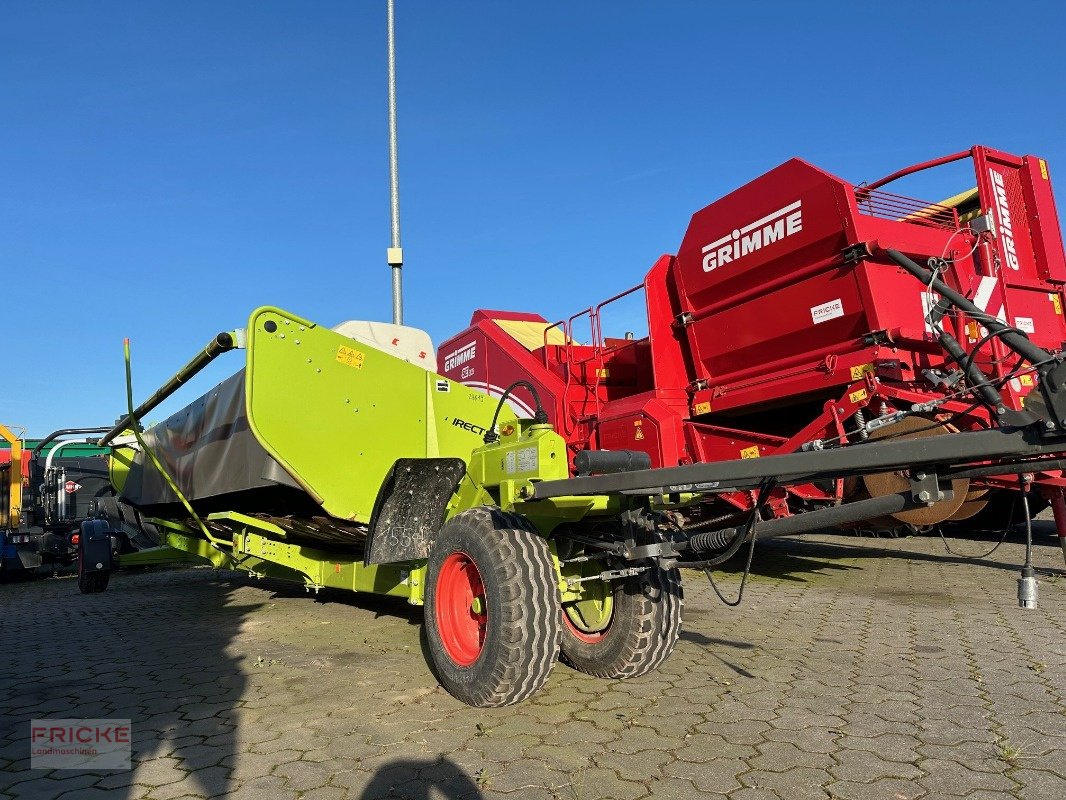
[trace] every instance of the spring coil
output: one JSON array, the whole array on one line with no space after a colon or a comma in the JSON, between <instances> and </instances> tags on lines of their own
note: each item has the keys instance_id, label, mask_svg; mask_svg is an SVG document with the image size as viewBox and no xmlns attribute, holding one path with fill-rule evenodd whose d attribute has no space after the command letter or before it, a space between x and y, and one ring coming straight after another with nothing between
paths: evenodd
<instances>
[{"instance_id":1,"label":"spring coil","mask_svg":"<svg viewBox=\"0 0 1066 800\"><path fill-rule=\"evenodd\" d=\"M689 547L693 552L706 553L727 548L732 544L740 533L736 528L726 528L713 531L702 532L694 535L689 539Z\"/></svg>"},{"instance_id":2,"label":"spring coil","mask_svg":"<svg viewBox=\"0 0 1066 800\"><path fill-rule=\"evenodd\" d=\"M852 417L857 428L856 432L860 440L866 441L870 435L866 429L866 419L863 409L858 409Z\"/></svg>"}]
</instances>

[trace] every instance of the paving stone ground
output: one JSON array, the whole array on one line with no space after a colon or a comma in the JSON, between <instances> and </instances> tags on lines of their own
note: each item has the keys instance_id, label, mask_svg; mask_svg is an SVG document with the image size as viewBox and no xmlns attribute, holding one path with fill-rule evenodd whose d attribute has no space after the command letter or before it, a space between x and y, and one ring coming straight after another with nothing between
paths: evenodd
<instances>
[{"instance_id":1,"label":"paving stone ground","mask_svg":"<svg viewBox=\"0 0 1066 800\"><path fill-rule=\"evenodd\" d=\"M698 574L686 573L686 627L674 656L655 674L624 683L592 679L559 664L545 689L525 705L493 710L468 709L441 690L427 666L420 635L420 610L389 600L329 593L316 600L297 587L201 568L119 574L103 595L81 596L69 577L0 586L0 796L19 800L226 797L256 800L370 798L561 798L565 800L723 797L739 800L830 798L905 800L954 797L1060 799L1066 797L1066 581L1048 523L1039 523L1036 562L1043 571L1039 611L1018 610L1015 598L1019 543L1006 543L988 564L977 565L946 554L938 537L882 540L828 536L764 544L742 607L721 605ZM134 770L97 773L30 770L28 759L28 720L49 717L130 717L134 727ZM985 543L961 540L957 549L976 554ZM736 574L721 578L732 590Z\"/></svg>"}]
</instances>

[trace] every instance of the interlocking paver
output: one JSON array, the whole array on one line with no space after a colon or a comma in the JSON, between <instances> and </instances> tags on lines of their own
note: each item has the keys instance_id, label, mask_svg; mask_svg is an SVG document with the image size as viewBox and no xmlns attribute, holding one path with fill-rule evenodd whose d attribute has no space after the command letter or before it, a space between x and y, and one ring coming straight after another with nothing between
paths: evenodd
<instances>
[{"instance_id":1,"label":"interlocking paver","mask_svg":"<svg viewBox=\"0 0 1066 800\"><path fill-rule=\"evenodd\" d=\"M296 587L198 568L119 574L106 594L82 598L69 578L0 586L0 602L13 620L0 654L0 798L15 800L99 797L153 800L222 796L232 800L345 800L437 796L502 800L697 799L765 800L815 798L912 800L968 795L969 800L1059 800L1066 795L1066 577L1042 577L1040 610L1024 612L1014 607L1014 568L1022 548L1010 541L996 554L1002 569L946 557L937 538L873 541L829 536L761 544L744 607L723 608L696 574L686 575L686 629L675 655L657 672L629 683L594 680L560 665L534 701L505 709L477 710L460 705L439 688L423 659L418 610L392 600L325 593L316 601ZM25 738L29 718L45 716L128 716L134 723L134 770L96 774L30 771ZM64 636L42 639L32 622L36 614L65 615ZM1046 537L1036 548L1038 566L1058 568L1062 557ZM74 679L75 664L91 667ZM736 573L721 580L735 587Z\"/></svg>"}]
</instances>

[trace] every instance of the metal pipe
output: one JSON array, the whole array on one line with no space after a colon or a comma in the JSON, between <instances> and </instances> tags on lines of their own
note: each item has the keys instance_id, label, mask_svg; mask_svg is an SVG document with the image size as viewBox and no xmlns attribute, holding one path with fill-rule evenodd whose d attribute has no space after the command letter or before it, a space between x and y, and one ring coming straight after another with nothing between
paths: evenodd
<instances>
[{"instance_id":1,"label":"metal pipe","mask_svg":"<svg viewBox=\"0 0 1066 800\"><path fill-rule=\"evenodd\" d=\"M603 474L633 471L640 469L650 469L652 465L650 455L643 451L626 450L608 451L597 451L583 450L577 452L574 457L574 465L578 474Z\"/></svg>"},{"instance_id":2,"label":"metal pipe","mask_svg":"<svg viewBox=\"0 0 1066 800\"><path fill-rule=\"evenodd\" d=\"M91 441L87 438L82 438L78 439L66 440L59 443L50 450L46 458L45 467L45 474L51 468L53 459L59 451L68 445L77 444L85 444Z\"/></svg>"},{"instance_id":3,"label":"metal pipe","mask_svg":"<svg viewBox=\"0 0 1066 800\"><path fill-rule=\"evenodd\" d=\"M82 434L105 433L112 429L109 427L100 426L102 427L60 429L51 433L39 442L32 451L32 456L35 460L39 455L43 448L59 437L72 434Z\"/></svg>"},{"instance_id":4,"label":"metal pipe","mask_svg":"<svg viewBox=\"0 0 1066 800\"><path fill-rule=\"evenodd\" d=\"M1014 352L1034 364L1050 360L1052 356L1045 350L1037 346L1023 334L981 310L975 304L934 276L931 271L921 266L897 250L891 249L881 250L888 258L945 298L962 311L978 320L985 328L992 332L1004 331L1000 337L1004 343Z\"/></svg>"},{"instance_id":5,"label":"metal pipe","mask_svg":"<svg viewBox=\"0 0 1066 800\"><path fill-rule=\"evenodd\" d=\"M720 492L736 486L740 482L760 481L771 475L780 484L806 482L817 476L841 477L929 465L958 465L998 458L1030 458L1045 454L1060 456L1066 447L1062 439L1044 436L1035 426L1017 429L993 429L953 434L949 436L878 441L819 451L772 455L762 458L700 463L609 475L540 481L534 484L532 499L646 490L664 494L675 492Z\"/></svg>"},{"instance_id":6,"label":"metal pipe","mask_svg":"<svg viewBox=\"0 0 1066 800\"><path fill-rule=\"evenodd\" d=\"M882 496L757 523L753 533L758 540L808 533L877 517L886 516L925 505L914 501L909 492ZM700 568L717 565L715 559L695 561L677 561L677 567ZM734 537L745 534L746 526L739 526L732 529L731 535ZM726 536L730 535L728 529L718 532Z\"/></svg>"},{"instance_id":7,"label":"metal pipe","mask_svg":"<svg viewBox=\"0 0 1066 800\"><path fill-rule=\"evenodd\" d=\"M1000 476L1028 473L1051 472L1066 469L1066 459L1022 461L1010 464L991 465L959 470L946 470L939 474L946 480L965 479Z\"/></svg>"},{"instance_id":8,"label":"metal pipe","mask_svg":"<svg viewBox=\"0 0 1066 800\"><path fill-rule=\"evenodd\" d=\"M993 409L994 414L1002 414L1005 408L1001 394L989 381L988 377L975 362L973 358L969 358L956 338L946 331L941 331L938 336L938 341L943 348L962 369L969 384L975 388L980 398Z\"/></svg>"},{"instance_id":9,"label":"metal pipe","mask_svg":"<svg viewBox=\"0 0 1066 800\"><path fill-rule=\"evenodd\" d=\"M856 187L856 194L872 191L907 175L945 164L964 159L972 155L972 151L968 150L931 160L899 170L885 177L864 186Z\"/></svg>"},{"instance_id":10,"label":"metal pipe","mask_svg":"<svg viewBox=\"0 0 1066 800\"><path fill-rule=\"evenodd\" d=\"M847 524L867 519L894 514L925 505L915 501L909 492L881 496L758 523L756 527L758 539L798 534Z\"/></svg>"},{"instance_id":11,"label":"metal pipe","mask_svg":"<svg viewBox=\"0 0 1066 800\"><path fill-rule=\"evenodd\" d=\"M387 0L387 51L388 73L388 111L391 229L391 245L387 254L387 260L392 271L392 286L393 324L403 324L402 271L403 259L401 242L399 196L397 123L396 100L395 38L394 23L394 0Z\"/></svg>"},{"instance_id":12,"label":"metal pipe","mask_svg":"<svg viewBox=\"0 0 1066 800\"><path fill-rule=\"evenodd\" d=\"M158 406L205 367L218 356L237 347L234 335L229 332L220 332L198 354L183 367L165 384L143 403L131 414L126 415L96 443L103 447L130 427L134 420L138 420Z\"/></svg>"}]
</instances>

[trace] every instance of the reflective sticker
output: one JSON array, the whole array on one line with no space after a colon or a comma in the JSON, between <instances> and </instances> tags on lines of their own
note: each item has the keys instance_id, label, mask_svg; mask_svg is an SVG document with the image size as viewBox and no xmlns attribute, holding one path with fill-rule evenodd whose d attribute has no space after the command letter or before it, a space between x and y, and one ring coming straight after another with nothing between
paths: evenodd
<instances>
[{"instance_id":1,"label":"reflective sticker","mask_svg":"<svg viewBox=\"0 0 1066 800\"><path fill-rule=\"evenodd\" d=\"M342 345L337 348L336 359L338 362L350 367L362 369L365 358L365 353L353 348Z\"/></svg>"},{"instance_id":2,"label":"reflective sticker","mask_svg":"<svg viewBox=\"0 0 1066 800\"><path fill-rule=\"evenodd\" d=\"M852 403L856 403L860 402L868 397L868 393L865 389L861 389L850 393L849 398Z\"/></svg>"},{"instance_id":3,"label":"reflective sticker","mask_svg":"<svg viewBox=\"0 0 1066 800\"><path fill-rule=\"evenodd\" d=\"M710 402L701 402L694 405L694 413L697 415L701 415L706 414L711 412L712 407Z\"/></svg>"},{"instance_id":4,"label":"reflective sticker","mask_svg":"<svg viewBox=\"0 0 1066 800\"><path fill-rule=\"evenodd\" d=\"M868 374L874 374L874 366L872 363L863 364L861 365L850 367L851 380L859 380Z\"/></svg>"},{"instance_id":5,"label":"reflective sticker","mask_svg":"<svg viewBox=\"0 0 1066 800\"><path fill-rule=\"evenodd\" d=\"M752 446L741 450L740 451L740 455L742 459L760 458L759 446Z\"/></svg>"},{"instance_id":6,"label":"reflective sticker","mask_svg":"<svg viewBox=\"0 0 1066 800\"><path fill-rule=\"evenodd\" d=\"M1035 326L1032 318L1024 317L1015 317L1015 325L1018 329L1027 333L1035 333Z\"/></svg>"}]
</instances>

